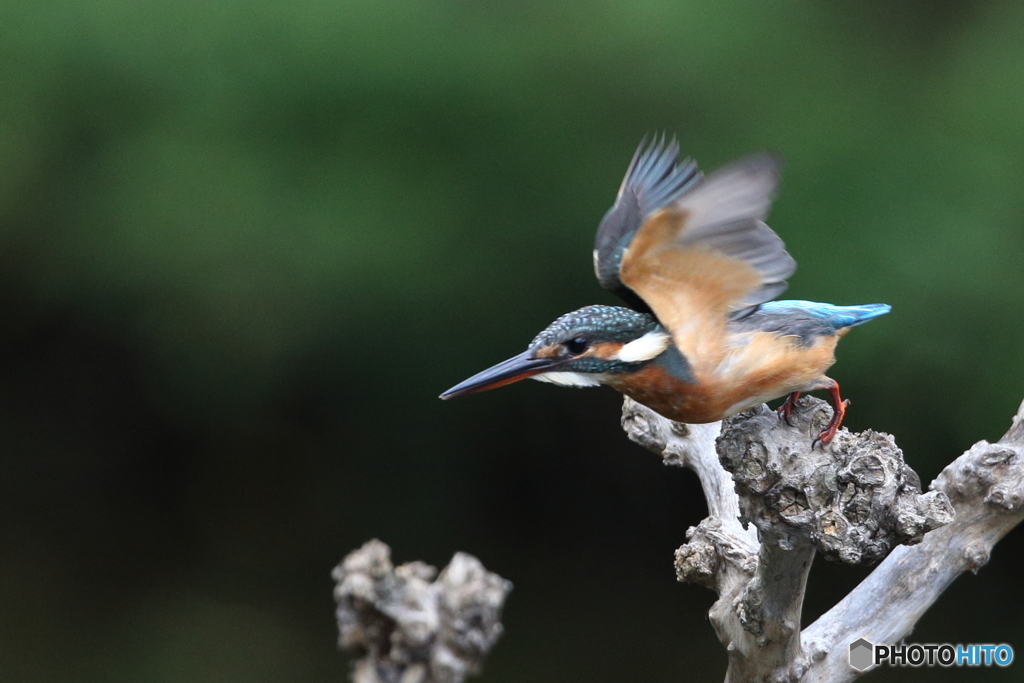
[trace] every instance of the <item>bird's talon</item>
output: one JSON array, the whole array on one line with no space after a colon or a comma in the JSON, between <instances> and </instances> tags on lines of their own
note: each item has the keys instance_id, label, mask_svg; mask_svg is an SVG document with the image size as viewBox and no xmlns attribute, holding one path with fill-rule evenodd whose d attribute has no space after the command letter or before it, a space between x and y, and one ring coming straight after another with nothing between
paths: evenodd
<instances>
[{"instance_id":1,"label":"bird's talon","mask_svg":"<svg viewBox=\"0 0 1024 683\"><path fill-rule=\"evenodd\" d=\"M791 414L802 392L792 392L781 406L776 411L780 419L784 421L788 426L793 427L791 419Z\"/></svg>"},{"instance_id":2,"label":"bird's talon","mask_svg":"<svg viewBox=\"0 0 1024 683\"><path fill-rule=\"evenodd\" d=\"M822 451L824 451L825 447L829 445L833 439L837 430L829 426L816 437L812 442L812 451L816 446L820 446Z\"/></svg>"},{"instance_id":3,"label":"bird's talon","mask_svg":"<svg viewBox=\"0 0 1024 683\"><path fill-rule=\"evenodd\" d=\"M829 445L834 438L845 416L846 409L850 404L849 399L841 399L839 392L839 384L834 382L829 388L829 392L832 399L833 407L833 413L826 427L812 442L812 449L819 444L824 452L824 447Z\"/></svg>"}]
</instances>

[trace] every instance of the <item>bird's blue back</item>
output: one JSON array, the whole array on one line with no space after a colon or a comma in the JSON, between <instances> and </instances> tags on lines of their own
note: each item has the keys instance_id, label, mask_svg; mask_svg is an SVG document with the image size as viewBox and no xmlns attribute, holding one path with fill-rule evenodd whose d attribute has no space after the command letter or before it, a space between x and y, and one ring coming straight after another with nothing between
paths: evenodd
<instances>
[{"instance_id":1,"label":"bird's blue back","mask_svg":"<svg viewBox=\"0 0 1024 683\"><path fill-rule=\"evenodd\" d=\"M825 303L797 300L783 300L763 303L753 313L730 323L730 329L736 332L751 332L758 331L773 332L780 335L798 337L803 345L811 345L815 338L824 335L832 335L842 329L862 324L891 310L891 306L884 304L871 304L852 306L839 306Z\"/></svg>"}]
</instances>

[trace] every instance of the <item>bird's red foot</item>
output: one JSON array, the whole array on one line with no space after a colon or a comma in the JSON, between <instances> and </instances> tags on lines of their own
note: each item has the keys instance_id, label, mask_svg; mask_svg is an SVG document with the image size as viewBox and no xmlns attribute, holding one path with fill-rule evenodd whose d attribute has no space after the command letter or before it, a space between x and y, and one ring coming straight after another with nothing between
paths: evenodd
<instances>
[{"instance_id":1,"label":"bird's red foot","mask_svg":"<svg viewBox=\"0 0 1024 683\"><path fill-rule=\"evenodd\" d=\"M791 427L793 426L790 418L793 410L802 392L797 391L791 393L780 407L776 411L779 418L783 420Z\"/></svg>"},{"instance_id":2,"label":"bird's red foot","mask_svg":"<svg viewBox=\"0 0 1024 683\"><path fill-rule=\"evenodd\" d=\"M832 441L842 422L847 408L850 402L841 398L839 391L839 385L834 380L832 384L828 389L833 407L833 414L826 427L812 442L812 449L817 445L821 445L822 449Z\"/></svg>"}]
</instances>

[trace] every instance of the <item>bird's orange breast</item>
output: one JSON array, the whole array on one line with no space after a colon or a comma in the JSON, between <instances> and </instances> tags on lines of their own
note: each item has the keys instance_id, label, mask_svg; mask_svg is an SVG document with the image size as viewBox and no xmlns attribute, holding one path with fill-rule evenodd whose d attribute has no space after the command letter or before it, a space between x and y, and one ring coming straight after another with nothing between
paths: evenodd
<instances>
[{"instance_id":1,"label":"bird's orange breast","mask_svg":"<svg viewBox=\"0 0 1024 683\"><path fill-rule=\"evenodd\" d=\"M677 421L691 423L701 423L712 422L720 418L716 416L716 407L707 383L688 383L670 375L655 362L637 371L611 379L608 383L622 393L668 418Z\"/></svg>"},{"instance_id":2,"label":"bird's orange breast","mask_svg":"<svg viewBox=\"0 0 1024 683\"><path fill-rule=\"evenodd\" d=\"M797 339L768 332L756 332L729 340L730 344L712 358L687 358L693 368L695 382L690 383L672 376L656 361L633 373L615 378L608 383L618 390L669 419L689 423L705 423L719 420L761 403L784 396L794 391L808 391L825 387L827 382L824 373L834 362L834 351L838 336L823 336L810 346L801 346Z\"/></svg>"}]
</instances>

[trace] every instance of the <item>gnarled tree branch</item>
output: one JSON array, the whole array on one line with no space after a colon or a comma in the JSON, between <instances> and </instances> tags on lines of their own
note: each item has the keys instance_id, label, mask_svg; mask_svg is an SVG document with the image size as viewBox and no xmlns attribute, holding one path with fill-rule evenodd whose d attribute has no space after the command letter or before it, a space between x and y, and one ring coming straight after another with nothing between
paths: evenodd
<instances>
[{"instance_id":1,"label":"gnarled tree branch","mask_svg":"<svg viewBox=\"0 0 1024 683\"><path fill-rule=\"evenodd\" d=\"M763 405L726 421L717 442L712 439L719 425L696 426L678 425L627 399L623 411L623 426L632 439L663 456L667 463L690 467L698 473L708 501L709 517L687 532L688 543L676 552L678 578L713 588L720 594L709 616L729 656L728 681L848 682L862 673L848 666L849 644L862 637L876 643L894 643L908 634L923 613L961 572L982 567L993 545L1024 517L1024 403L1006 436L998 444L979 443L944 470L925 494L890 436L868 430L854 435L843 429L826 451L811 449L811 440L829 416L825 403L805 397L794 412L794 427L787 426ZM807 573L815 553L846 563L881 564L846 598L801 633L800 615ZM726 481L734 481L737 497L731 498ZM759 533L754 540L740 524Z\"/></svg>"}]
</instances>

